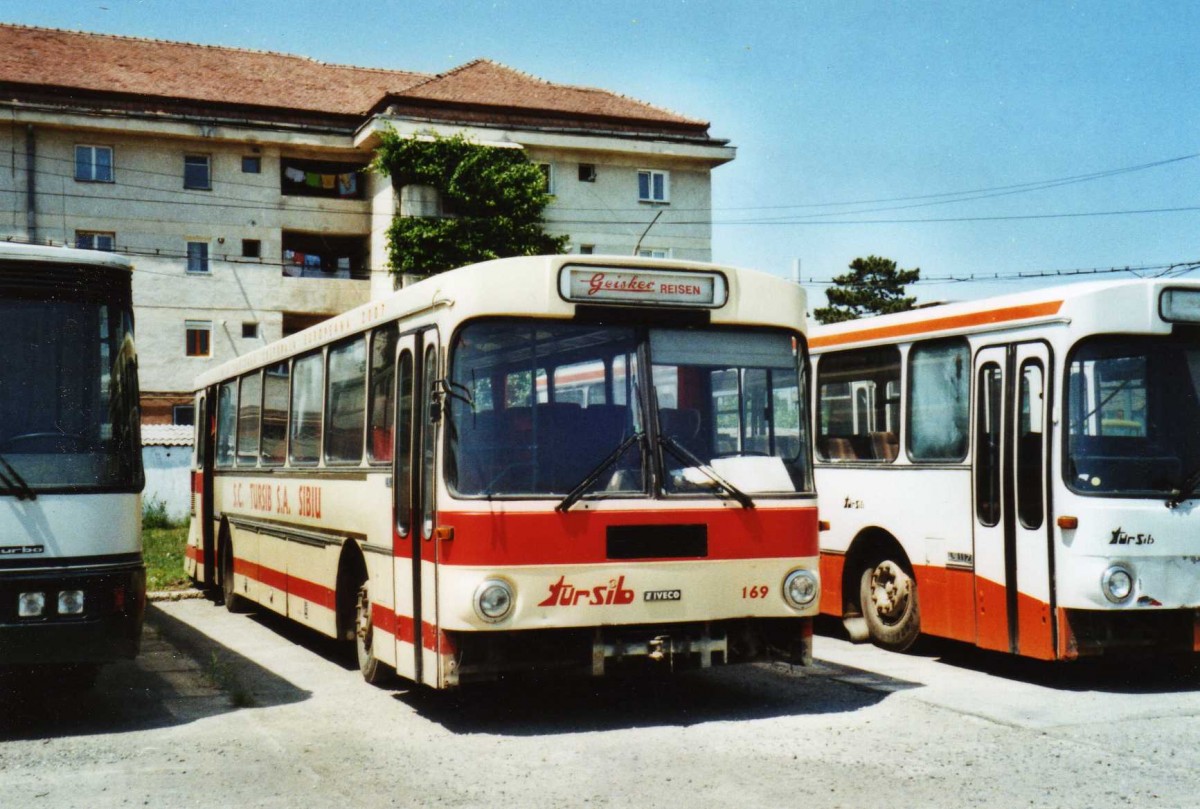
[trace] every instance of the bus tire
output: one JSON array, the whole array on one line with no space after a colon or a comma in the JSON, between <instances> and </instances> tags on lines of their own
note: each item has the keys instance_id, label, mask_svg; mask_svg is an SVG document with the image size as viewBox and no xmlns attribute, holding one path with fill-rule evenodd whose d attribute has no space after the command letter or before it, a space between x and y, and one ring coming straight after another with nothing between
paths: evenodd
<instances>
[{"instance_id":1,"label":"bus tire","mask_svg":"<svg viewBox=\"0 0 1200 809\"><path fill-rule=\"evenodd\" d=\"M859 589L861 610L871 639L877 646L891 651L902 652L908 650L915 642L920 634L920 612L915 578L908 563L885 555L863 569Z\"/></svg>"},{"instance_id":2,"label":"bus tire","mask_svg":"<svg viewBox=\"0 0 1200 809\"><path fill-rule=\"evenodd\" d=\"M373 653L373 621L372 616L373 608L370 596L369 581L365 580L358 586L355 604L355 645L358 665L364 681L375 686L388 680L387 667Z\"/></svg>"},{"instance_id":3,"label":"bus tire","mask_svg":"<svg viewBox=\"0 0 1200 809\"><path fill-rule=\"evenodd\" d=\"M234 576L234 559L232 542L226 538L221 544L220 558L221 588L222 600L226 609L232 613L242 613L247 611L248 607L246 600L236 592Z\"/></svg>"}]
</instances>

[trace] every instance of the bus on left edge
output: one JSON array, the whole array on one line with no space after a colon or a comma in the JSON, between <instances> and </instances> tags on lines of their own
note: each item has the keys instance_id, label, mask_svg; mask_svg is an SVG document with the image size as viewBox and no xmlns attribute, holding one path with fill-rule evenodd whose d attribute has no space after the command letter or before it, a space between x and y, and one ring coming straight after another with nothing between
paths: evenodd
<instances>
[{"instance_id":1,"label":"bus on left edge","mask_svg":"<svg viewBox=\"0 0 1200 809\"><path fill-rule=\"evenodd\" d=\"M5 243L0 246L0 320L5 326L6 346L0 354L0 669L31 670L90 685L100 665L138 654L146 600L145 569L142 555L140 502L144 479L140 450L137 362L134 346L130 261L102 252Z\"/></svg>"}]
</instances>

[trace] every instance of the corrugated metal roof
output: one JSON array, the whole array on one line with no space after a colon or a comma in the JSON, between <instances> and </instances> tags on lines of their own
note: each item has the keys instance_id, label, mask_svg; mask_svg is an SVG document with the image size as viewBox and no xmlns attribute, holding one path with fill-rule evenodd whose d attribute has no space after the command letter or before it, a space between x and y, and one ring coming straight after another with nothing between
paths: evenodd
<instances>
[{"instance_id":1,"label":"corrugated metal roof","mask_svg":"<svg viewBox=\"0 0 1200 809\"><path fill-rule=\"evenodd\" d=\"M141 428L142 440L142 446L191 446L193 442L193 427L189 425L142 424Z\"/></svg>"}]
</instances>

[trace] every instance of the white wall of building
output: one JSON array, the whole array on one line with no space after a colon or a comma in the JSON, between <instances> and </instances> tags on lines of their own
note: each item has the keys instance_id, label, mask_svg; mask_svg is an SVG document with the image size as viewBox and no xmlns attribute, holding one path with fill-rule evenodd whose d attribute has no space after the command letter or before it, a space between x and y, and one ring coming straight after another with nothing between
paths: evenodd
<instances>
[{"instance_id":1,"label":"white wall of building","mask_svg":"<svg viewBox=\"0 0 1200 809\"><path fill-rule=\"evenodd\" d=\"M77 231L113 233L116 250L129 253L135 262L134 294L142 392L188 395L198 373L282 336L288 315L327 316L343 312L393 288L387 269L386 229L398 207L389 179L365 174L363 199L335 199L281 194L281 159L288 158L367 164L381 129L391 126L402 134L434 130L443 135L462 133L477 142L516 144L535 162L551 163L554 173L554 199L547 211L547 230L569 237L573 253L588 244L595 253L630 255L637 243L677 258L707 260L711 254L711 169L733 158L733 149L713 143L672 142L636 137L439 125L378 117L351 136L265 124L223 125L140 116L93 115L12 106L9 125L0 134L0 190L0 238L28 238L27 127L32 125L35 144L35 234L38 240L74 245ZM371 280L286 277L282 269L284 232L354 236L366 245ZM113 148L113 182L79 182L74 175L74 149L83 143ZM638 169L670 172L670 198L667 204L638 202ZM211 161L211 190L184 189L184 155L208 155ZM187 357L185 331L187 320L212 323L211 357ZM187 273L186 251L189 240L208 244L209 273ZM260 241L260 258L243 258L243 239ZM579 181L579 164L595 165L595 182ZM243 172L242 158L259 157L261 173ZM243 338L243 323L258 323L258 336ZM643 236L646 226L659 213L659 221Z\"/></svg>"},{"instance_id":2,"label":"white wall of building","mask_svg":"<svg viewBox=\"0 0 1200 809\"><path fill-rule=\"evenodd\" d=\"M160 501L164 503L168 517L174 521L182 521L189 517L191 504L190 475L189 471L192 448L188 446L143 446L142 454L146 483L143 493L143 506Z\"/></svg>"}]
</instances>

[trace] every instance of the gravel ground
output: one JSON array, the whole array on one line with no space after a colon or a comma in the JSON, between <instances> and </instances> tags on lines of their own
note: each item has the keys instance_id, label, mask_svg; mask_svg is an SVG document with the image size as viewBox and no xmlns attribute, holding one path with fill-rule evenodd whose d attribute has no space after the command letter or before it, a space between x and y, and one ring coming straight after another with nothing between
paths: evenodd
<instances>
[{"instance_id":1,"label":"gravel ground","mask_svg":"<svg viewBox=\"0 0 1200 809\"><path fill-rule=\"evenodd\" d=\"M451 693L367 686L340 647L269 616L233 616L205 601L185 600L152 606L145 651L140 660L106 668L92 694L62 694L56 685L0 684L0 807L310 807L330 806L647 807L772 806L833 807L1063 807L1200 805L1200 682L1190 665L1041 667L950 645L917 655L897 656L828 636L817 637L818 664L809 670L753 666L636 680L507 683Z\"/></svg>"}]
</instances>

